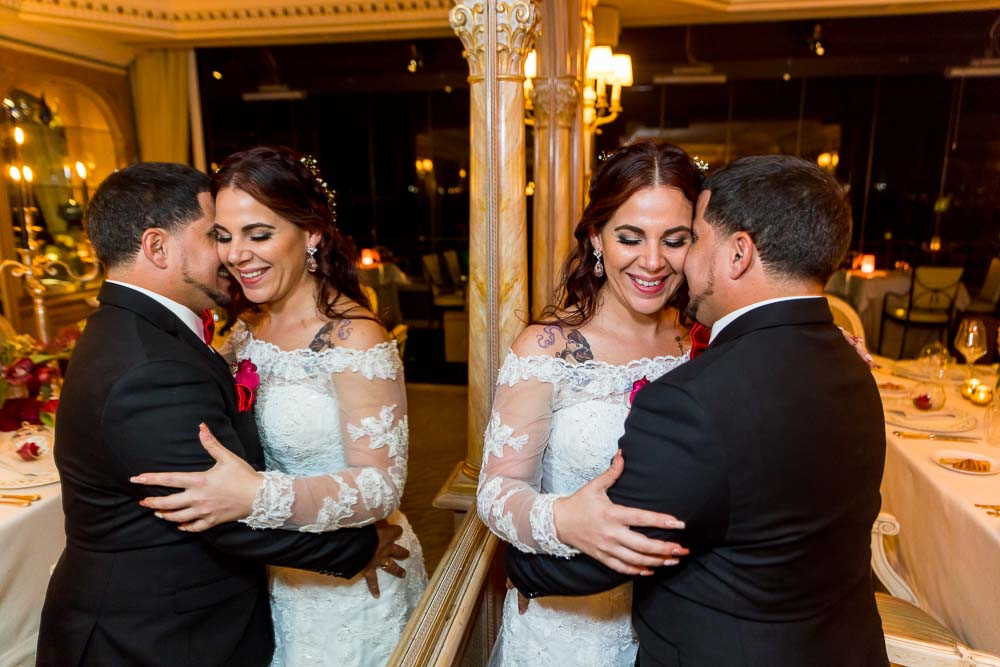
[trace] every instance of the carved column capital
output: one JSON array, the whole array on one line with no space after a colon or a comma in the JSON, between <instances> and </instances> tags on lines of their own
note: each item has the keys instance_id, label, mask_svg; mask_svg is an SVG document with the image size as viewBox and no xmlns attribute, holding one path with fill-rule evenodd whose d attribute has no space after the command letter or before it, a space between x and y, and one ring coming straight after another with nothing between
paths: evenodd
<instances>
[{"instance_id":1,"label":"carved column capital","mask_svg":"<svg viewBox=\"0 0 1000 667\"><path fill-rule=\"evenodd\" d=\"M464 45L463 56L467 59L470 71L469 82L482 81L484 74L484 61L487 49L487 39L486 8L487 2L496 2L497 19L497 73L500 80L522 81L524 60L533 47L538 30L540 13L535 0L456 0L456 4L449 13L450 25Z\"/></svg>"},{"instance_id":2,"label":"carved column capital","mask_svg":"<svg viewBox=\"0 0 1000 667\"><path fill-rule=\"evenodd\" d=\"M575 77L569 76L545 79L538 78L534 80L531 96L536 123L542 126L550 126L553 120L559 128L570 128L580 103L580 83Z\"/></svg>"}]
</instances>

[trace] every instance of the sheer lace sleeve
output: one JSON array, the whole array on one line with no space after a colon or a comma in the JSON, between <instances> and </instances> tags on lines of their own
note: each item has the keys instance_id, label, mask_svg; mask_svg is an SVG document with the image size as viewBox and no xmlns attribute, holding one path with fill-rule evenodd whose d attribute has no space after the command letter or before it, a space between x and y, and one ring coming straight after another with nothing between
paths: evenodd
<instances>
[{"instance_id":1,"label":"sheer lace sleeve","mask_svg":"<svg viewBox=\"0 0 1000 667\"><path fill-rule=\"evenodd\" d=\"M553 360L541 357L521 358L510 352L501 369L490 421L484 434L483 461L477 495L478 514L491 530L520 551L569 557L579 552L558 540L553 520L553 504L560 495L540 492L542 460L549 438L554 386L540 370Z\"/></svg>"},{"instance_id":2,"label":"sheer lace sleeve","mask_svg":"<svg viewBox=\"0 0 1000 667\"><path fill-rule=\"evenodd\" d=\"M300 478L273 472L264 473L253 507L253 513L243 521L255 527L278 527L309 532L323 532L368 524L387 517L398 508L406 479L408 436L405 390L401 363L394 342L385 342L368 349L338 348L330 351L326 370L331 371L330 389L337 395L346 467L320 476Z\"/></svg>"}]
</instances>

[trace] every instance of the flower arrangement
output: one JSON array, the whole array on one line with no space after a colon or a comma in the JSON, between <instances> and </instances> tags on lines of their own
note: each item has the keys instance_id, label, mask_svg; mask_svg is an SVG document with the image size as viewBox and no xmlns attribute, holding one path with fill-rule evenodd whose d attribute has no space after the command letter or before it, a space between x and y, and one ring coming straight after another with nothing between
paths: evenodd
<instances>
[{"instance_id":1,"label":"flower arrangement","mask_svg":"<svg viewBox=\"0 0 1000 667\"><path fill-rule=\"evenodd\" d=\"M0 431L16 431L24 423L54 426L61 379L60 361L68 360L81 333L81 326L71 326L62 330L50 343L43 345L27 333L4 339L0 353L0 364L2 371L0 378L0 395L2 402L0 409Z\"/></svg>"}]
</instances>

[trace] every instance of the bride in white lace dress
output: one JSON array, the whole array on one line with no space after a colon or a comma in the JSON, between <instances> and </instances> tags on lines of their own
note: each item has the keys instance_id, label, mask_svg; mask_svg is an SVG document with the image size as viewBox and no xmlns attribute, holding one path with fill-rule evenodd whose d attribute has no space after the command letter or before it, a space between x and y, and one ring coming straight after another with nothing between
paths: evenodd
<instances>
[{"instance_id":1,"label":"bride in white lace dress","mask_svg":"<svg viewBox=\"0 0 1000 667\"><path fill-rule=\"evenodd\" d=\"M222 521L238 519L255 528L323 532L385 520L403 529L397 543L410 552L402 566L387 558L375 569L349 580L288 568L269 567L276 648L272 665L294 667L313 665L384 666L427 582L420 545L405 517L398 510L406 479L408 435L403 369L396 345L369 313L344 241L335 229L325 188L291 150L258 148L231 156L213 177L213 192L216 196L216 240L223 265L236 277L246 301L263 306L236 324L222 351L234 363L253 364L259 378L254 410L268 471L261 474L220 446L210 450L220 464L208 472L149 476L152 482L188 489L184 493L143 501L186 530L202 530ZM236 378L238 383L253 384L250 373Z\"/></svg>"},{"instance_id":2,"label":"bride in white lace dress","mask_svg":"<svg viewBox=\"0 0 1000 667\"><path fill-rule=\"evenodd\" d=\"M606 470L616 453L634 391L687 360L687 332L673 299L681 286L683 264L691 234L693 204L700 188L700 173L687 155L677 147L644 142L619 149L595 174L588 205L575 232L577 243L566 269L560 302L542 317L547 323L531 325L518 337L500 369L492 414L484 439L483 463L477 499L480 517L499 536L521 551L571 557L580 550L625 573L648 572L648 564L668 565L687 552L676 545L655 542L636 533L620 537L597 534L595 521L576 510L588 484ZM638 646L630 624L631 584L604 593L585 597L548 597L532 600L521 614L516 590L507 591L500 636L491 661L493 665L633 666ZM635 512L634 518L666 525L673 517Z\"/></svg>"}]
</instances>

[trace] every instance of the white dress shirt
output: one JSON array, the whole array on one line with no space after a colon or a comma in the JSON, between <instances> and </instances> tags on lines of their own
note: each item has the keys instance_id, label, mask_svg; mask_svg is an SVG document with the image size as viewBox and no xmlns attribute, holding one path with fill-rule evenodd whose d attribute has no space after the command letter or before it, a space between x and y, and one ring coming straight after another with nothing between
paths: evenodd
<instances>
[{"instance_id":1,"label":"white dress shirt","mask_svg":"<svg viewBox=\"0 0 1000 667\"><path fill-rule=\"evenodd\" d=\"M819 298L822 300L823 296L809 295L802 296L780 297L757 302L731 312L717 320L713 326L711 332L709 344L713 342L719 333L727 326L741 316L753 310L763 306L784 301Z\"/></svg>"},{"instance_id":2,"label":"white dress shirt","mask_svg":"<svg viewBox=\"0 0 1000 667\"><path fill-rule=\"evenodd\" d=\"M192 330L199 339L204 341L204 330L201 316L189 308L171 299L160 294L132 284L115 280L107 279L106 282L129 288L143 294L156 301L172 312L176 316L189 328Z\"/></svg>"}]
</instances>

